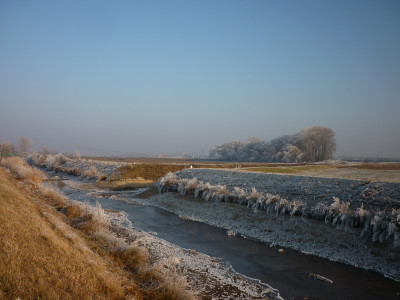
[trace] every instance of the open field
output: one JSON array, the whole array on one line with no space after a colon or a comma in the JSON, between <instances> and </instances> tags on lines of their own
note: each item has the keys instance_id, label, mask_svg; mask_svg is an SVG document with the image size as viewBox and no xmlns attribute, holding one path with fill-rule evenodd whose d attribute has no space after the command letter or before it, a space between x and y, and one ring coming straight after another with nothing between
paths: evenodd
<instances>
[{"instance_id":1,"label":"open field","mask_svg":"<svg viewBox=\"0 0 400 300\"><path fill-rule=\"evenodd\" d=\"M154 181L163 176L168 172L172 172L179 171L186 168L212 168L235 169L252 172L257 172L279 174L288 174L320 177L350 179L378 181L400 182L400 163L392 162L364 163L356 162L334 161L319 163L308 164L302 163L264 163L232 162L197 160L158 158L144 158L140 157L134 158L125 158L87 157L90 159L111 162L121 162L130 164L120 175L126 179L140 177Z\"/></svg>"}]
</instances>

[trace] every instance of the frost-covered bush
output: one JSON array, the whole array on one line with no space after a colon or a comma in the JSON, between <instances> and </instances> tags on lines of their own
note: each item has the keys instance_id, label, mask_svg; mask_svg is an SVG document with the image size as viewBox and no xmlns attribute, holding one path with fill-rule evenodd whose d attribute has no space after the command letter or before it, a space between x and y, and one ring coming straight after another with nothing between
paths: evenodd
<instances>
[{"instance_id":1,"label":"frost-covered bush","mask_svg":"<svg viewBox=\"0 0 400 300\"><path fill-rule=\"evenodd\" d=\"M42 166L44 165L45 158L46 157L38 153L33 153L29 155L28 156L26 159L27 163L31 165Z\"/></svg>"},{"instance_id":2,"label":"frost-covered bush","mask_svg":"<svg viewBox=\"0 0 400 300\"><path fill-rule=\"evenodd\" d=\"M303 201L297 200L293 200L295 201L291 201L290 206L289 212L290 216L298 215L302 215L305 213L306 205Z\"/></svg>"},{"instance_id":3,"label":"frost-covered bush","mask_svg":"<svg viewBox=\"0 0 400 300\"><path fill-rule=\"evenodd\" d=\"M44 163L45 167L49 170L53 170L59 167L60 167L68 161L71 160L62 154L58 154L56 155L50 155L46 157Z\"/></svg>"},{"instance_id":4,"label":"frost-covered bush","mask_svg":"<svg viewBox=\"0 0 400 300\"><path fill-rule=\"evenodd\" d=\"M229 192L224 185L216 185L214 186L210 186L210 188L202 193L202 198L207 201L224 202L229 202Z\"/></svg>"},{"instance_id":5,"label":"frost-covered bush","mask_svg":"<svg viewBox=\"0 0 400 300\"><path fill-rule=\"evenodd\" d=\"M248 196L247 192L243 189L238 187L234 187L234 189L232 193L233 199L234 197L234 202L240 204L246 204L247 206L247 196Z\"/></svg>"},{"instance_id":6,"label":"frost-covered bush","mask_svg":"<svg viewBox=\"0 0 400 300\"><path fill-rule=\"evenodd\" d=\"M371 218L371 214L369 210L364 209L364 204L362 203L361 207L357 208L354 215L355 215L355 219L353 224L351 225L353 226L362 225L366 224L369 219Z\"/></svg>"},{"instance_id":7,"label":"frost-covered bush","mask_svg":"<svg viewBox=\"0 0 400 300\"><path fill-rule=\"evenodd\" d=\"M162 178L157 182L158 191L161 193L164 192L177 192L178 190L178 179L177 175L171 172L169 172Z\"/></svg>"},{"instance_id":8,"label":"frost-covered bush","mask_svg":"<svg viewBox=\"0 0 400 300\"><path fill-rule=\"evenodd\" d=\"M372 219L371 223L370 224L372 227L372 240L375 242L379 240L380 242L384 241L386 237L387 229L389 225L387 214L383 211L379 211Z\"/></svg>"},{"instance_id":9,"label":"frost-covered bush","mask_svg":"<svg viewBox=\"0 0 400 300\"><path fill-rule=\"evenodd\" d=\"M281 200L275 204L275 211L277 215L281 214L285 214L289 212L291 207L290 201L281 198Z\"/></svg>"},{"instance_id":10,"label":"frost-covered bush","mask_svg":"<svg viewBox=\"0 0 400 300\"><path fill-rule=\"evenodd\" d=\"M194 194L197 187L197 178L194 178L190 179L184 179L179 182L178 188L178 192L182 195L192 195Z\"/></svg>"},{"instance_id":11,"label":"frost-covered bush","mask_svg":"<svg viewBox=\"0 0 400 300\"><path fill-rule=\"evenodd\" d=\"M343 224L348 225L351 223L350 220L351 217L350 202L343 202L341 203L339 198L335 197L334 196L334 201L329 208L329 211L325 218L325 222L334 224L335 225Z\"/></svg>"},{"instance_id":12,"label":"frost-covered bush","mask_svg":"<svg viewBox=\"0 0 400 300\"><path fill-rule=\"evenodd\" d=\"M202 197L202 194L207 192L211 187L211 185L209 183L199 182L198 183L194 193L195 199Z\"/></svg>"},{"instance_id":13,"label":"frost-covered bush","mask_svg":"<svg viewBox=\"0 0 400 300\"><path fill-rule=\"evenodd\" d=\"M321 220L325 219L329 212L329 206L326 204L322 202L318 202L310 211L311 216L316 219Z\"/></svg>"},{"instance_id":14,"label":"frost-covered bush","mask_svg":"<svg viewBox=\"0 0 400 300\"><path fill-rule=\"evenodd\" d=\"M247 206L249 207L253 207L257 200L261 197L261 193L259 193L254 186L251 190L250 194L251 195L247 196Z\"/></svg>"}]
</instances>

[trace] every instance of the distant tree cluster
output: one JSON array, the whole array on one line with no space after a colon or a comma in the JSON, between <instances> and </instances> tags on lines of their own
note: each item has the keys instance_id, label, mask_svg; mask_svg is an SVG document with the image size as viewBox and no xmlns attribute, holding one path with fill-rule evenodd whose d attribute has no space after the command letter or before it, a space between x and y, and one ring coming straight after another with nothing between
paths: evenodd
<instances>
[{"instance_id":1,"label":"distant tree cluster","mask_svg":"<svg viewBox=\"0 0 400 300\"><path fill-rule=\"evenodd\" d=\"M0 143L0 163L2 159L2 158L19 155L24 156L26 155L33 144L33 141L26 137L23 136L18 139L18 146L15 145L7 141L5 142Z\"/></svg>"},{"instance_id":2,"label":"distant tree cluster","mask_svg":"<svg viewBox=\"0 0 400 300\"><path fill-rule=\"evenodd\" d=\"M313 162L326 160L333 158L333 153L336 149L336 144L333 131L329 128L324 127L313 126L304 129L297 134L281 136L270 141L266 141L253 137L243 143L239 141L233 141L226 143L217 145L210 150L210 157L226 161L266 162Z\"/></svg>"}]
</instances>

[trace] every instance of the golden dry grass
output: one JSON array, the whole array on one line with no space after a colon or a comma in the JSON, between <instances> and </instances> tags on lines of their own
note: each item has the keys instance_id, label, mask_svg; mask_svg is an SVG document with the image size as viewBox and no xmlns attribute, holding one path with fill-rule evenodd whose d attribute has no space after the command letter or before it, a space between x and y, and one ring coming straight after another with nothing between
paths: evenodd
<instances>
[{"instance_id":1,"label":"golden dry grass","mask_svg":"<svg viewBox=\"0 0 400 300\"><path fill-rule=\"evenodd\" d=\"M22 160L15 160L13 165L10 161L7 167L10 171L0 168L0 227L0 299L76 299L194 299L193 293L180 275L166 273L155 264L150 264L151 259L147 249L127 245L108 231L109 221L101 207L91 207L87 205L71 204L53 189L43 185L37 180L32 180L28 177L22 177L13 170L25 166Z\"/></svg>"},{"instance_id":2,"label":"golden dry grass","mask_svg":"<svg viewBox=\"0 0 400 300\"><path fill-rule=\"evenodd\" d=\"M67 232L64 228L45 215L52 213L43 208L39 208L36 204L29 200L29 196L16 187L15 182L0 169L0 225L0 284L0 289L5 299L14 299L18 297L22 299L89 299L95 297L102 299L121 299L125 297L124 289L117 275L108 271L105 262L91 251L84 247L85 242L75 233L76 241L63 237ZM72 229L67 230L74 233ZM77 247L78 243L82 247Z\"/></svg>"},{"instance_id":3,"label":"golden dry grass","mask_svg":"<svg viewBox=\"0 0 400 300\"><path fill-rule=\"evenodd\" d=\"M26 180L27 181L38 184L41 184L45 177L44 173L36 168L29 166L22 158L18 157L9 157L2 160L0 165L4 167L12 174L18 179Z\"/></svg>"},{"instance_id":4,"label":"golden dry grass","mask_svg":"<svg viewBox=\"0 0 400 300\"><path fill-rule=\"evenodd\" d=\"M157 180L161 177L165 176L169 172L173 172L180 171L186 167L182 165L178 165L150 164L138 164L136 165L130 165L122 167L118 170L118 174L116 174L115 179L119 180L139 178L147 180L151 180L153 181Z\"/></svg>"}]
</instances>

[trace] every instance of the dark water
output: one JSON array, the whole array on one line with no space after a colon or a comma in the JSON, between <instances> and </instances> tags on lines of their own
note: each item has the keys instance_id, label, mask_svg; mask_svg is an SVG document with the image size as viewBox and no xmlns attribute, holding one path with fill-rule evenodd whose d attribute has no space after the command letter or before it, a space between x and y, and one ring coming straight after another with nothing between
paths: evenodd
<instances>
[{"instance_id":1,"label":"dark water","mask_svg":"<svg viewBox=\"0 0 400 300\"><path fill-rule=\"evenodd\" d=\"M182 219L176 215L161 209L149 206L140 206L130 202L111 199L109 197L113 194L129 200L135 197L136 192L105 192L102 199L86 193L90 191L73 189L69 186L64 186L63 190L71 198L77 200L84 200L93 204L99 202L104 209L125 211L136 228L151 232L156 232L157 236L179 246L192 249L216 257L222 258L230 263L236 271L249 277L259 279L275 288L279 289L281 295L286 299L302 299L306 297L313 299L400 299L400 283L387 279L375 272L366 271L342 264L328 261L324 259L290 250L285 248L284 253L279 253L278 248L266 246L265 244L238 236L228 237L225 230L217 228L198 222ZM321 275L335 281L332 285L315 279L309 278L306 273L313 273Z\"/></svg>"}]
</instances>

